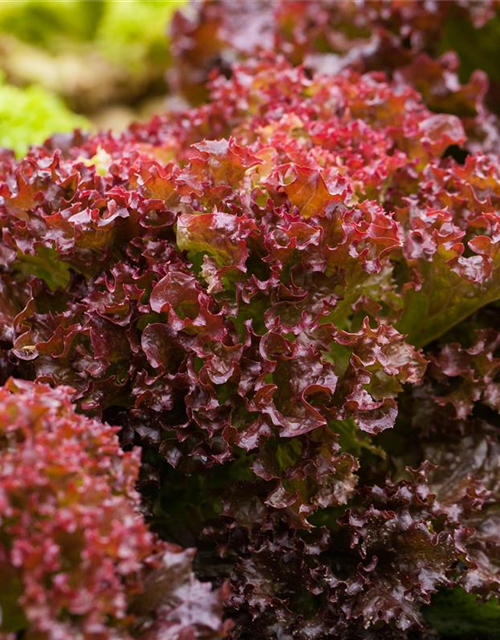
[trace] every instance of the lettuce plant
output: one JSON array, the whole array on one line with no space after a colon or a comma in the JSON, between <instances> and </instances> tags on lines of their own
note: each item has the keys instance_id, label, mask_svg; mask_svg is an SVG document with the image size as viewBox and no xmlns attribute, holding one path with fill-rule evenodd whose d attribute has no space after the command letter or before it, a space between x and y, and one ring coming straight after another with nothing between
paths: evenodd
<instances>
[{"instance_id":1,"label":"lettuce plant","mask_svg":"<svg viewBox=\"0 0 500 640\"><path fill-rule=\"evenodd\" d=\"M446 0L433 3L422 0L412 0L381 2L377 0L259 0L244 0L236 4L230 0L202 0L191 4L189 10L177 12L171 25L171 34L174 65L170 72L173 85L195 103L205 100L207 93L205 80L214 68L229 74L233 61L247 59L267 51L280 51L293 65L304 64L308 70L336 74L340 69L351 68L361 72L383 71L393 78L410 84L420 92L431 111L459 115L467 131L469 148L495 151L499 139L497 118L489 112L490 108L498 112L499 75L495 62L499 55L500 12L495 0L462 1Z\"/></svg>"},{"instance_id":2,"label":"lettuce plant","mask_svg":"<svg viewBox=\"0 0 500 640\"><path fill-rule=\"evenodd\" d=\"M88 128L90 123L83 117L69 111L59 98L49 91L39 86L31 86L23 89L7 84L0 77L0 146L14 150L19 155L25 154L30 144L39 144L56 132L65 132L70 131L77 127Z\"/></svg>"},{"instance_id":3,"label":"lettuce plant","mask_svg":"<svg viewBox=\"0 0 500 640\"><path fill-rule=\"evenodd\" d=\"M463 152L468 136L459 116L430 112L419 93L399 79L390 82L382 73L312 74L272 55L234 67L230 78L214 77L208 104L133 127L121 135L58 135L17 162L7 153L1 159L1 373L55 386L71 385L78 411L119 426L122 446L142 445L143 462L139 485L152 529L168 541L198 548L197 575L218 585L228 578L232 589L226 612L233 621L232 638L410 638L428 625L421 611L437 590L462 589L487 601L497 594L500 579L497 318L500 295L499 168L497 156Z\"/></svg>"},{"instance_id":4,"label":"lettuce plant","mask_svg":"<svg viewBox=\"0 0 500 640\"><path fill-rule=\"evenodd\" d=\"M139 466L138 451L123 453L119 447L115 429L75 413L70 400L70 389L62 387L52 391L44 385L10 379L0 391L0 575L2 579L0 637L7 639L21 636L28 639L82 638L95 640L142 638L216 637L223 627L219 614L221 594L198 582L191 573L192 551L155 541L139 513L139 496L134 488Z\"/></svg>"}]
</instances>

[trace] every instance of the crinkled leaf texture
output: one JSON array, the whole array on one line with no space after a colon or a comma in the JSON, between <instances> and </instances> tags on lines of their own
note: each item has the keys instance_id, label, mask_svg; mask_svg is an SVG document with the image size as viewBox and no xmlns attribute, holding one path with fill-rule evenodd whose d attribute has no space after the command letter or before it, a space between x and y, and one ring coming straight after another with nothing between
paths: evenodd
<instances>
[{"instance_id":1,"label":"crinkled leaf texture","mask_svg":"<svg viewBox=\"0 0 500 640\"><path fill-rule=\"evenodd\" d=\"M178 639L186 637L221 637L225 629L220 616L224 591L214 591L194 578L191 567L193 552L155 540L138 511L139 495L134 488L139 468L138 451L124 453L119 447L116 429L76 413L71 403L71 389L62 386L53 391L45 385L11 379L0 390L0 574L2 582L0 597L0 637L9 639L17 631L27 638L93 638L129 640L133 637Z\"/></svg>"},{"instance_id":2,"label":"crinkled leaf texture","mask_svg":"<svg viewBox=\"0 0 500 640\"><path fill-rule=\"evenodd\" d=\"M57 137L16 163L8 154L0 158L1 372L54 386L71 385L78 411L120 426L123 447L140 444L145 454L140 483L155 531L186 546L199 545L197 569L218 586L227 576L233 588L228 610L235 621L233 637L294 637L314 639L378 633L397 638L424 624L420 610L436 590L458 584L486 599L497 593L499 561L495 421L489 413L496 403L496 337L484 331L473 345L447 341L447 333L500 297L498 158L475 152L461 164L446 150L466 143L467 133L458 116L428 111L420 95L400 78L390 81L380 73L310 74L270 55L233 68L232 78L214 77L208 104L130 128L124 134ZM174 613L139 623L145 632L186 618L200 596L212 612L221 596L198 583L179 591ZM202 609L203 625L222 634L213 617Z\"/></svg>"},{"instance_id":3,"label":"crinkled leaf texture","mask_svg":"<svg viewBox=\"0 0 500 640\"><path fill-rule=\"evenodd\" d=\"M242 0L237 5L232 0L200 0L187 10L178 10L171 25L173 64L169 77L174 86L194 104L208 97L206 86L200 79L208 78L214 68L228 73L234 61L250 59L271 50L280 51L294 65L302 64L311 70L335 74L346 67L361 71L383 71L398 80L408 83L420 91L427 106L436 113L451 113L461 118L469 136L469 148L495 152L498 147L499 135L497 116L489 110L498 113L499 75L495 62L499 55L500 12L497 0L480 0L476 2L449 0L434 3L418 0L380 2L375 0ZM449 151L462 156L464 151L455 146Z\"/></svg>"}]
</instances>

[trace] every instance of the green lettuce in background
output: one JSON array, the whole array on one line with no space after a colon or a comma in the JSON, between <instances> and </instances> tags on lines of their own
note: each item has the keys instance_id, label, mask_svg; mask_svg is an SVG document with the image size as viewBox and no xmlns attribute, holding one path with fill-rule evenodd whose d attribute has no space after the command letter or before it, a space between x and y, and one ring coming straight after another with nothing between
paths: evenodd
<instances>
[{"instance_id":1,"label":"green lettuce in background","mask_svg":"<svg viewBox=\"0 0 500 640\"><path fill-rule=\"evenodd\" d=\"M66 132L76 128L89 128L90 124L86 118L70 111L60 98L42 87L33 85L23 89L5 83L4 79L0 77L0 147L13 149L17 155L23 155L31 144L39 144L56 132Z\"/></svg>"},{"instance_id":2,"label":"green lettuce in background","mask_svg":"<svg viewBox=\"0 0 500 640\"><path fill-rule=\"evenodd\" d=\"M123 104L134 104L149 97L166 93L165 72L170 62L170 48L166 32L170 17L183 2L179 0L164 1L130 0L126 2L70 0L59 2L44 0L20 0L20 2L0 2L0 65L11 83L21 86L40 84L61 96L72 110L87 114L94 113L110 105Z\"/></svg>"},{"instance_id":3,"label":"green lettuce in background","mask_svg":"<svg viewBox=\"0 0 500 640\"><path fill-rule=\"evenodd\" d=\"M170 61L169 41L166 35L169 18L183 2L179 0L164 1L136 0L117 2L110 0L65 0L61 2L46 0L20 0L0 2L0 146L13 149L18 156L24 154L30 145L40 143L54 133L89 127L120 129L130 121L161 107L157 102L168 92L164 77Z\"/></svg>"}]
</instances>

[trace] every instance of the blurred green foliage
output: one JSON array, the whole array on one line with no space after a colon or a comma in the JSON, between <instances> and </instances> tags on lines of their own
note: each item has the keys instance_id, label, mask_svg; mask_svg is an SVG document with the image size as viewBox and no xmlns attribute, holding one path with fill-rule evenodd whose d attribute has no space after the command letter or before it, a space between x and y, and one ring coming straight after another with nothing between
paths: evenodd
<instances>
[{"instance_id":1,"label":"blurred green foliage","mask_svg":"<svg viewBox=\"0 0 500 640\"><path fill-rule=\"evenodd\" d=\"M90 123L82 116L72 113L57 96L41 87L33 86L22 89L6 84L0 79L0 146L13 149L19 156L26 152L30 144L39 144L55 132L66 132L78 127L83 129L88 128Z\"/></svg>"},{"instance_id":2,"label":"blurred green foliage","mask_svg":"<svg viewBox=\"0 0 500 640\"><path fill-rule=\"evenodd\" d=\"M124 64L146 62L147 58L168 57L168 43L166 35L166 25L171 14L182 4L182 0L129 0L120 2L115 0L19 0L0 3L0 31L7 33L28 44L42 48L54 54L65 48L91 42L104 56Z\"/></svg>"},{"instance_id":3,"label":"blurred green foliage","mask_svg":"<svg viewBox=\"0 0 500 640\"><path fill-rule=\"evenodd\" d=\"M500 13L498 10L493 18L480 28L476 28L466 17L455 12L455 16L444 24L440 46L440 52L455 51L459 54L460 64L458 71L462 82L467 82L471 74L477 69L483 70L488 76L489 81L500 81L500 67L499 63L500 45Z\"/></svg>"},{"instance_id":4,"label":"blurred green foliage","mask_svg":"<svg viewBox=\"0 0 500 640\"><path fill-rule=\"evenodd\" d=\"M60 44L59 38L84 41L92 38L105 7L104 2L98 1L67 0L56 2L48 0L20 0L0 3L0 31L10 34L28 43L55 51Z\"/></svg>"},{"instance_id":5,"label":"blurred green foliage","mask_svg":"<svg viewBox=\"0 0 500 640\"><path fill-rule=\"evenodd\" d=\"M498 599L493 599L485 603L481 603L476 596L467 593L462 589L456 588L449 591L442 591L433 596L431 605L424 610L424 616L427 622L431 624L433 628L437 630L441 637L451 640L500 640L500 607Z\"/></svg>"},{"instance_id":6,"label":"blurred green foliage","mask_svg":"<svg viewBox=\"0 0 500 640\"><path fill-rule=\"evenodd\" d=\"M166 92L164 76L170 60L169 43L166 35L169 18L183 2L179 0L128 0L124 1L102 0L5 0L0 3L0 130L0 146L12 148L19 154L24 154L29 145L39 143L55 132L65 132L76 127L89 128L89 120L71 112L88 114L92 117L109 107L128 105L131 110L137 102Z\"/></svg>"},{"instance_id":7,"label":"blurred green foliage","mask_svg":"<svg viewBox=\"0 0 500 640\"><path fill-rule=\"evenodd\" d=\"M133 104L150 96L166 93L165 72L171 60L167 30L169 20L183 0L129 0L125 1L101 0L22 0L0 2L0 65L10 82L19 86L39 84L63 97L70 108L78 112L94 113L111 105Z\"/></svg>"}]
</instances>

